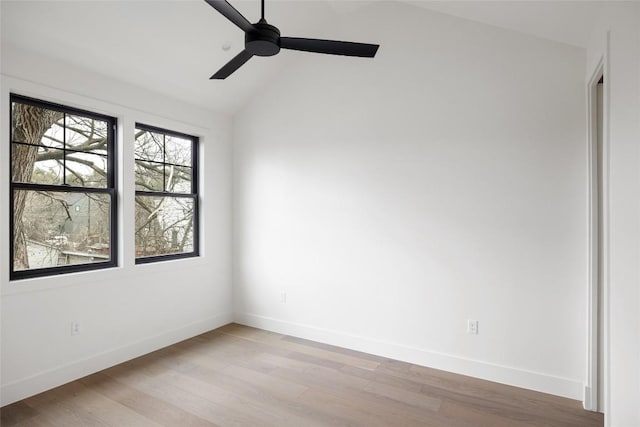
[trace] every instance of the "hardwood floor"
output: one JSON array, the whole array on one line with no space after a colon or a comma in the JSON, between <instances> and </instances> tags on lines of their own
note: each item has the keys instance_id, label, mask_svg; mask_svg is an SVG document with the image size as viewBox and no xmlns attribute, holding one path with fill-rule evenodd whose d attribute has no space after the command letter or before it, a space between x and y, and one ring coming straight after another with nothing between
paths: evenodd
<instances>
[{"instance_id":1,"label":"hardwood floor","mask_svg":"<svg viewBox=\"0 0 640 427\"><path fill-rule=\"evenodd\" d=\"M189 427L212 426L273 426L277 427L350 426L510 427L531 426L603 427L603 415L584 411L580 402L458 375L243 326L232 324L2 408L1 423L2 427L149 426Z\"/></svg>"}]
</instances>

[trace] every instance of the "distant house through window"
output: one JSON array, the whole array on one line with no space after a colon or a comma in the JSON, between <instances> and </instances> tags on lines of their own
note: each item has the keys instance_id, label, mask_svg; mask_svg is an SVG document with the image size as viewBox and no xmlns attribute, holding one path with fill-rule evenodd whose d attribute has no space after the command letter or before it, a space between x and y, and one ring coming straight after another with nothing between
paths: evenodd
<instances>
[{"instance_id":1,"label":"distant house through window","mask_svg":"<svg viewBox=\"0 0 640 427\"><path fill-rule=\"evenodd\" d=\"M11 108L11 175L10 190L11 228L11 279L43 276L116 266L116 227L115 140L116 118L12 94L10 98Z\"/></svg>"},{"instance_id":2,"label":"distant house through window","mask_svg":"<svg viewBox=\"0 0 640 427\"><path fill-rule=\"evenodd\" d=\"M144 263L169 259L198 256L198 204L197 171L198 137L137 123L135 133L135 179L136 183L135 212L135 229L136 263Z\"/></svg>"}]
</instances>

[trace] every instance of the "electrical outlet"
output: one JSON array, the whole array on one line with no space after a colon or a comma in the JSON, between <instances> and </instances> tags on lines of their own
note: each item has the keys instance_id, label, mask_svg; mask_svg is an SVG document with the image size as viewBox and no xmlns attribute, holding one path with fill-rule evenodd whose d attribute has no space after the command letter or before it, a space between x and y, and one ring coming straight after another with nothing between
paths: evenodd
<instances>
[{"instance_id":1,"label":"electrical outlet","mask_svg":"<svg viewBox=\"0 0 640 427\"><path fill-rule=\"evenodd\" d=\"M79 322L75 321L72 321L70 331L72 336L80 334L80 326Z\"/></svg>"},{"instance_id":2,"label":"electrical outlet","mask_svg":"<svg viewBox=\"0 0 640 427\"><path fill-rule=\"evenodd\" d=\"M284 304L286 304L287 300L287 293L285 292L281 292L280 295L280 302Z\"/></svg>"},{"instance_id":3,"label":"electrical outlet","mask_svg":"<svg viewBox=\"0 0 640 427\"><path fill-rule=\"evenodd\" d=\"M469 319L467 322L467 333L470 334L478 334L478 320L473 320Z\"/></svg>"}]
</instances>

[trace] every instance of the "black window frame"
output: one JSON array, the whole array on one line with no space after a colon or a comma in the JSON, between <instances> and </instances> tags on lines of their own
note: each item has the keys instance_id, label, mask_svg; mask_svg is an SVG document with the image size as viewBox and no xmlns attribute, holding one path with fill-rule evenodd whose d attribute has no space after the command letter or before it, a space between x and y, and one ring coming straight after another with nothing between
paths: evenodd
<instances>
[{"instance_id":1,"label":"black window frame","mask_svg":"<svg viewBox=\"0 0 640 427\"><path fill-rule=\"evenodd\" d=\"M170 197L189 198L193 200L193 207L194 211L193 216L192 236L193 240L193 251L187 252L145 256L139 257L135 255L135 265L144 264L179 259L200 257L200 227L199 190L199 170L198 166L199 158L199 150L200 140L198 136L188 134L142 123L136 121L134 129L150 132L191 140L192 141L191 160L191 168L192 172L190 193L183 193L163 191L149 191L136 189L135 196L162 197ZM166 162L164 157L162 162L145 159L139 159L134 156L134 166L137 161L141 161L167 165L186 167L183 165L179 165ZM163 147L163 157L166 152Z\"/></svg>"},{"instance_id":2,"label":"black window frame","mask_svg":"<svg viewBox=\"0 0 640 427\"><path fill-rule=\"evenodd\" d=\"M118 243L117 166L117 119L114 117L82 109L17 94L10 92L9 107L9 123L10 141L9 168L10 198L9 202L10 220L10 236L9 240L10 252L10 280L57 276L57 275L111 268L118 266ZM83 264L63 265L14 271L14 243L15 239L14 206L14 195L17 190L40 191L50 191L70 193L85 193L106 194L110 196L109 229L109 261L95 262ZM51 184L13 182L13 150L14 144L20 144L31 145L18 141L14 141L13 132L13 102L60 112L69 115L75 115L107 122L107 184L106 188L73 186L64 183L59 185ZM76 152L72 149L69 149L63 144L63 151Z\"/></svg>"}]
</instances>

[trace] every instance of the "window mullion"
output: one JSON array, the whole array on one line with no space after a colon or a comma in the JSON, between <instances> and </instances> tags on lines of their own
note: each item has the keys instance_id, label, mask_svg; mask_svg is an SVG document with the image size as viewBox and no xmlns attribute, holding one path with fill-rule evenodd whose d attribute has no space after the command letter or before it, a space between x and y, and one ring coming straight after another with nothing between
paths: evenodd
<instances>
[{"instance_id":1,"label":"window mullion","mask_svg":"<svg viewBox=\"0 0 640 427\"><path fill-rule=\"evenodd\" d=\"M63 146L62 144L63 162L62 172L63 176L63 185L67 185L66 178L66 160L67 154L66 149L67 143L66 145L67 137L66 133L67 129L66 122L67 115L65 112L63 115L63 136L62 140Z\"/></svg>"}]
</instances>

